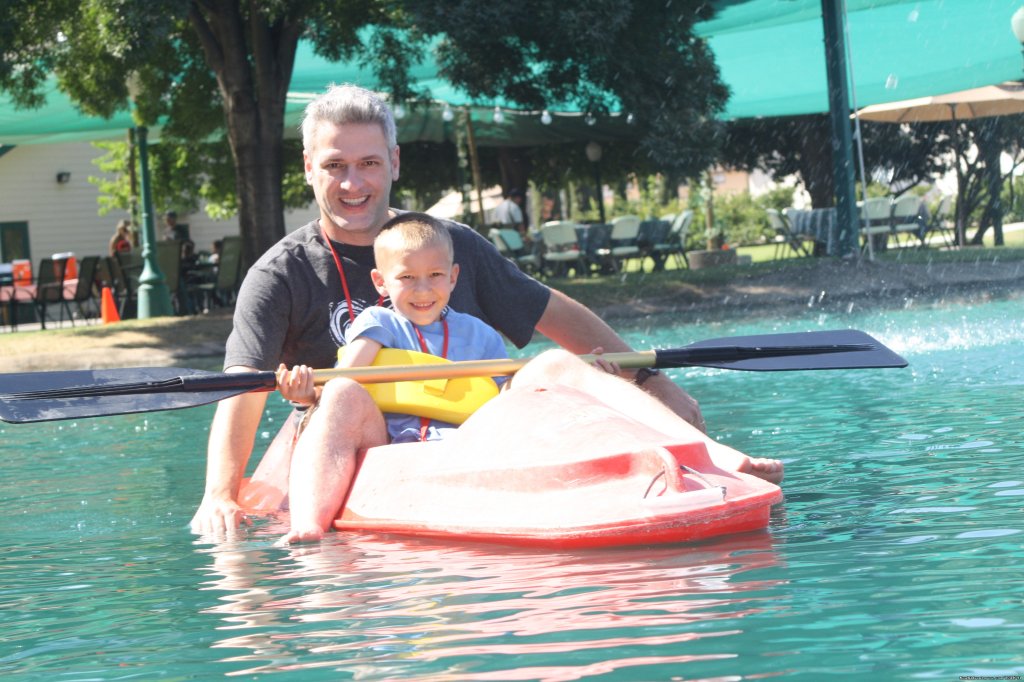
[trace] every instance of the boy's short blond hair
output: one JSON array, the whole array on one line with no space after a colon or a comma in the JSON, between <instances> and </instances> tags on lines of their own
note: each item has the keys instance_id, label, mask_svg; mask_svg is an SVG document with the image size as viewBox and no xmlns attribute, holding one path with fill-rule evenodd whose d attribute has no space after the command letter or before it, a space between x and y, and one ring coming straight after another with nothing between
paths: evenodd
<instances>
[{"instance_id":1,"label":"boy's short blond hair","mask_svg":"<svg viewBox=\"0 0 1024 682\"><path fill-rule=\"evenodd\" d=\"M447 251L450 261L454 261L454 251L452 239L448 229L439 219L424 213L409 212L398 215L384 224L374 241L374 251L375 259L380 262L385 251L392 253L407 251L413 251L432 246L439 247Z\"/></svg>"}]
</instances>

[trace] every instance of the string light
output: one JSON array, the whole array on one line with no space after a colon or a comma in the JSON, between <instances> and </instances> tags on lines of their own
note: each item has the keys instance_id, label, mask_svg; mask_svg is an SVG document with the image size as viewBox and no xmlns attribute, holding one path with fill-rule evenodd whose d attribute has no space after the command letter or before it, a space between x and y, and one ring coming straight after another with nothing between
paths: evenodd
<instances>
[{"instance_id":1,"label":"string light","mask_svg":"<svg viewBox=\"0 0 1024 682\"><path fill-rule=\"evenodd\" d=\"M494 106L493 123L500 124L504 122L505 118L504 114L498 106Z\"/></svg>"},{"instance_id":2,"label":"string light","mask_svg":"<svg viewBox=\"0 0 1024 682\"><path fill-rule=\"evenodd\" d=\"M446 122L451 122L454 118L454 113L449 103L445 103L442 112L442 119Z\"/></svg>"},{"instance_id":3,"label":"string light","mask_svg":"<svg viewBox=\"0 0 1024 682\"><path fill-rule=\"evenodd\" d=\"M402 103L395 103L393 110L394 118L399 120L404 118L406 114L406 109Z\"/></svg>"},{"instance_id":4,"label":"string light","mask_svg":"<svg viewBox=\"0 0 1024 682\"><path fill-rule=\"evenodd\" d=\"M635 117L633 113L628 113L626 117L626 121L627 125L632 125L635 121Z\"/></svg>"},{"instance_id":5,"label":"string light","mask_svg":"<svg viewBox=\"0 0 1024 682\"><path fill-rule=\"evenodd\" d=\"M553 119L549 111L545 109L542 111L540 119L543 125L550 125Z\"/></svg>"},{"instance_id":6,"label":"string light","mask_svg":"<svg viewBox=\"0 0 1024 682\"><path fill-rule=\"evenodd\" d=\"M585 122L588 126L592 126L596 124L596 118L592 113L587 113L585 117Z\"/></svg>"}]
</instances>

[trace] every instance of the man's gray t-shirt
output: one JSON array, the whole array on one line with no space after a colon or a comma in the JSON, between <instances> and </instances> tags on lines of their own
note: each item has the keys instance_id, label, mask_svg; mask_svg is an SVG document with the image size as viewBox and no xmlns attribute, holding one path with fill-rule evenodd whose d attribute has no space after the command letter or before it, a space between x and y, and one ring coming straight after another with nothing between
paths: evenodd
<instances>
[{"instance_id":1,"label":"man's gray t-shirt","mask_svg":"<svg viewBox=\"0 0 1024 682\"><path fill-rule=\"evenodd\" d=\"M274 370L280 362L290 367L300 363L316 368L333 367L350 319L342 279L329 248L325 243L317 220L293 232L269 249L247 272L236 303L232 330L226 345L225 367L247 366L262 370ZM550 289L522 272L473 229L445 220L453 239L455 259L461 270L449 304L452 309L476 316L498 330L518 347L526 346L549 300ZM332 243L342 265L351 300L353 317L380 300L369 274L374 265L373 248Z\"/></svg>"}]
</instances>

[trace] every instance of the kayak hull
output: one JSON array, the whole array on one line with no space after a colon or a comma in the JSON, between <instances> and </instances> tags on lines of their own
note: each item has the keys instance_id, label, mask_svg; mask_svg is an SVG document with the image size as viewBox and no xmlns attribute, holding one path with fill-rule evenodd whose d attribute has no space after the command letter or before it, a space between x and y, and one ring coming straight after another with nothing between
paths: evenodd
<instances>
[{"instance_id":1,"label":"kayak hull","mask_svg":"<svg viewBox=\"0 0 1024 682\"><path fill-rule=\"evenodd\" d=\"M745 457L691 428L669 435L651 428L578 391L561 387L538 391L512 391L477 411L456 433L442 441L391 445L370 449L361 459L355 480L334 524L336 530L381 533L553 548L579 548L682 543L766 528L771 507L783 498L779 487L736 470ZM283 445L276 454L269 451L241 496L246 507L267 510L284 506L290 449Z\"/></svg>"}]
</instances>

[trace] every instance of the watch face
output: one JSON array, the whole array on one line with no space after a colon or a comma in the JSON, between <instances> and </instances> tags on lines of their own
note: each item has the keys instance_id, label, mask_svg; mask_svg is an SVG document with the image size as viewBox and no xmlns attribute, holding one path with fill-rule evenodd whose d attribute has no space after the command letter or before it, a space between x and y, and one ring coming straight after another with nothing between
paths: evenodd
<instances>
[{"instance_id":1,"label":"watch face","mask_svg":"<svg viewBox=\"0 0 1024 682\"><path fill-rule=\"evenodd\" d=\"M660 370L655 368L641 368L636 373L634 379L634 384L640 386L648 379L653 376L660 374Z\"/></svg>"}]
</instances>

